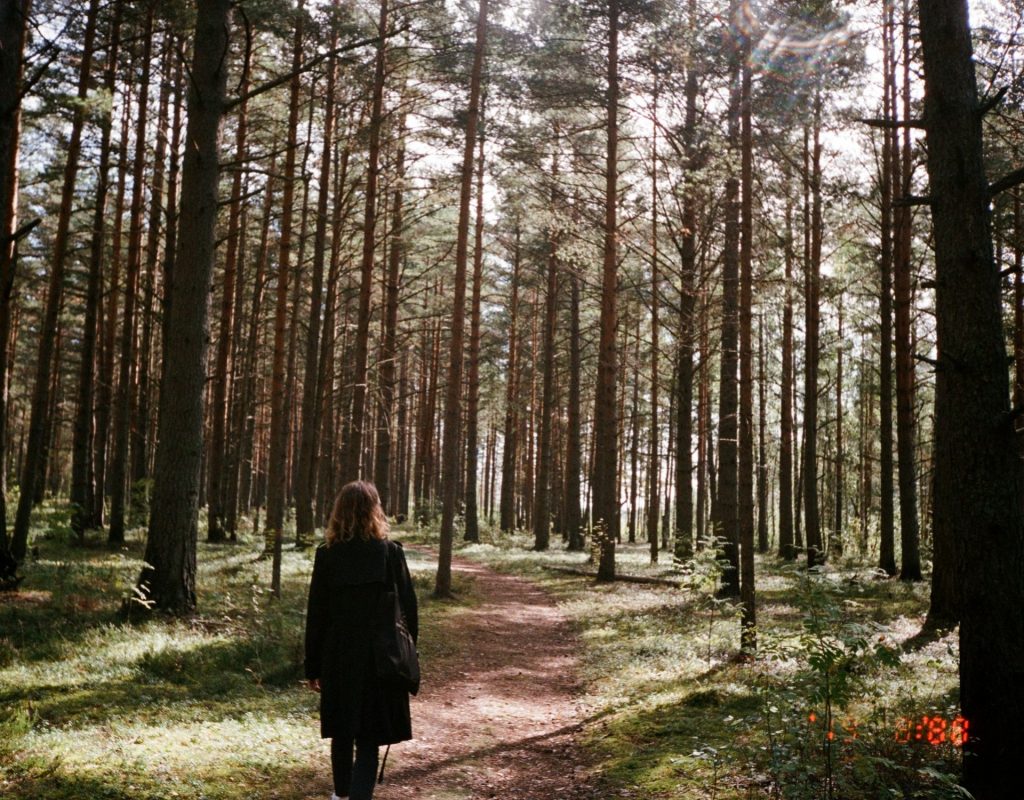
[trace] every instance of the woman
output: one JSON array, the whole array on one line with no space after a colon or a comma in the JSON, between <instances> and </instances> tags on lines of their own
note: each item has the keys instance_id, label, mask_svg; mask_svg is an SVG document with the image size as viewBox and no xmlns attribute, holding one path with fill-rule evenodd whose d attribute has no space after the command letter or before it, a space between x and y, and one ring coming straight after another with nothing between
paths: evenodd
<instances>
[{"instance_id":1,"label":"woman","mask_svg":"<svg viewBox=\"0 0 1024 800\"><path fill-rule=\"evenodd\" d=\"M330 738L334 791L331 799L371 800L378 762L378 746L412 739L408 691L377 681L372 644L375 621L381 619L381 595L394 583L411 637L416 640L418 625L416 597L401 544L387 540L388 525L374 484L357 480L343 486L338 496L325 532L325 542L317 548L309 594L305 648L305 674L311 689L320 693L321 737Z\"/></svg>"}]
</instances>

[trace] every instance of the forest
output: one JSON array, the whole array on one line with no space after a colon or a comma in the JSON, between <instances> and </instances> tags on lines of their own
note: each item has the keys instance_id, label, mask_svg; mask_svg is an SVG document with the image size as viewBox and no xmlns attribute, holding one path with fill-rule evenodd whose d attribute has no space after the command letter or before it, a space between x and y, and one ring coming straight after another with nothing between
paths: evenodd
<instances>
[{"instance_id":1,"label":"forest","mask_svg":"<svg viewBox=\"0 0 1024 800\"><path fill-rule=\"evenodd\" d=\"M0 796L15 798L301 798L327 796L313 702L300 688L302 627L313 554L340 486L358 478L374 482L424 603L422 741L401 752L380 796L435 798L1019 798L1024 698L1024 1L1009 0L0 0Z\"/></svg>"}]
</instances>

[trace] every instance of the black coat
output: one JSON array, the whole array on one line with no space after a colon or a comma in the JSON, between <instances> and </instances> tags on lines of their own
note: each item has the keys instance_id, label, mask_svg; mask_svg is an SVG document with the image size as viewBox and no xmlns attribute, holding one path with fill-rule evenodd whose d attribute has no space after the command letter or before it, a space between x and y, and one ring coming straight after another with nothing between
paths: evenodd
<instances>
[{"instance_id":1,"label":"black coat","mask_svg":"<svg viewBox=\"0 0 1024 800\"><path fill-rule=\"evenodd\" d=\"M377 680L372 649L373 621L379 619L381 596L394 576L400 601L410 633L415 640L418 633L417 601L401 544L389 541L353 539L320 545L316 551L309 595L305 644L305 672L307 680L319 679L321 684L320 711L322 738L347 737L375 740L380 745L412 739L408 694L404 689L381 685ZM387 559L391 560L391 570L386 569Z\"/></svg>"}]
</instances>

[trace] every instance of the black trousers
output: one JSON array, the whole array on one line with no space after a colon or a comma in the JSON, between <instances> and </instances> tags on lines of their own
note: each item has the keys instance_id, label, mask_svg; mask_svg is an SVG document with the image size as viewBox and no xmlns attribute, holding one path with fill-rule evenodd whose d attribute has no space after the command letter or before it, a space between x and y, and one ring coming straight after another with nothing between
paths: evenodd
<instances>
[{"instance_id":1,"label":"black trousers","mask_svg":"<svg viewBox=\"0 0 1024 800\"><path fill-rule=\"evenodd\" d=\"M348 797L352 800L372 800L373 792L376 781L378 760L378 746L375 741L336 737L331 739L331 759L335 794L342 798ZM353 759L353 743L355 747L355 755Z\"/></svg>"}]
</instances>

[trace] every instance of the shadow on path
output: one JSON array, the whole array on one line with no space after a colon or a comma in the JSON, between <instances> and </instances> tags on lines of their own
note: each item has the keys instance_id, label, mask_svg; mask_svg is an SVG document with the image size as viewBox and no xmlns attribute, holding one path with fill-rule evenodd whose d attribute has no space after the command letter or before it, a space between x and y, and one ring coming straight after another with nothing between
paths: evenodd
<instances>
[{"instance_id":1,"label":"shadow on path","mask_svg":"<svg viewBox=\"0 0 1024 800\"><path fill-rule=\"evenodd\" d=\"M412 706L414 741L393 747L387 777L375 796L378 800L480 798L520 798L524 800L589 800L598 796L577 738L587 720L581 703L576 654L578 643L568 621L550 596L526 580L495 573L480 565L456 559L452 570L472 578L479 605L463 609L444 627L453 649L438 661L423 664L424 684ZM434 557L428 550L409 547L410 555Z\"/></svg>"}]
</instances>

